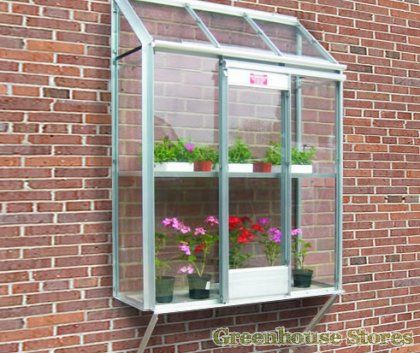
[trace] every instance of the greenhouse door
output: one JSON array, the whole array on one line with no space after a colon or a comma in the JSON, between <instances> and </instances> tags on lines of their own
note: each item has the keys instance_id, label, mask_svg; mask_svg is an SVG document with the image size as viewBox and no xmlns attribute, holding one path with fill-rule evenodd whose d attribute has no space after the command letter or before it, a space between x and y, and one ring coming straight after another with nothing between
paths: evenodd
<instances>
[{"instance_id":1,"label":"greenhouse door","mask_svg":"<svg viewBox=\"0 0 420 353\"><path fill-rule=\"evenodd\" d=\"M228 144L229 246L229 300L233 301L248 298L273 297L286 295L290 290L290 274L287 248L286 229L290 229L286 207L287 203L287 196L290 192L289 174L282 156L286 147L282 137L287 130L287 121L290 115L288 101L290 76L284 74L260 70L257 65L255 69L227 67L227 133Z\"/></svg>"}]
</instances>

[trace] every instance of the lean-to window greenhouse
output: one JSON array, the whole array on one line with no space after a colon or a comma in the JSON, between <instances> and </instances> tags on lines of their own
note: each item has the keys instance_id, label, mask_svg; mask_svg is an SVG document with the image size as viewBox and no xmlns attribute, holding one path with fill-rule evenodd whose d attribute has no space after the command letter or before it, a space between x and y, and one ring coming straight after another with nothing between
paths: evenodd
<instances>
[{"instance_id":1,"label":"lean-to window greenhouse","mask_svg":"<svg viewBox=\"0 0 420 353\"><path fill-rule=\"evenodd\" d=\"M139 309L163 313L326 295L337 295L341 290L342 116L344 69L311 35L296 18L198 1L115 0L113 4L112 37L113 193L113 247L114 293L116 298Z\"/></svg>"}]
</instances>

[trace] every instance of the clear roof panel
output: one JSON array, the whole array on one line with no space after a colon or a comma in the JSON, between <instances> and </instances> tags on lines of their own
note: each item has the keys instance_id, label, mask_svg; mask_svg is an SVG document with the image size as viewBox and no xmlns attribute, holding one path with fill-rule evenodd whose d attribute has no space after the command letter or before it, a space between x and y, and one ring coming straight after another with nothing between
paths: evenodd
<instances>
[{"instance_id":1,"label":"clear roof panel","mask_svg":"<svg viewBox=\"0 0 420 353\"><path fill-rule=\"evenodd\" d=\"M283 54L311 56L309 57L324 58L324 57L317 47L310 43L307 38L303 35L298 27L271 22L257 20L256 22L264 32Z\"/></svg>"},{"instance_id":2,"label":"clear roof panel","mask_svg":"<svg viewBox=\"0 0 420 353\"><path fill-rule=\"evenodd\" d=\"M206 51L220 54L225 48L228 55L242 58L263 57L268 61L273 61L272 56L277 56L279 62L289 62L293 60L307 66L331 67L339 65L323 47L302 27L297 19L292 17L235 7L193 0L115 0L122 10L130 15L130 25L135 29L140 27L141 31L136 33L146 41L155 40L167 41L156 44L162 46L182 50L182 44L186 45L187 50Z\"/></svg>"},{"instance_id":3,"label":"clear roof panel","mask_svg":"<svg viewBox=\"0 0 420 353\"><path fill-rule=\"evenodd\" d=\"M164 5L152 3L135 1L131 0L131 4L147 30L153 38L157 39L181 42L185 41L194 42L201 42L210 43L202 31L197 25L193 18L189 15L185 8Z\"/></svg>"},{"instance_id":4,"label":"clear roof panel","mask_svg":"<svg viewBox=\"0 0 420 353\"><path fill-rule=\"evenodd\" d=\"M256 32L246 21L243 17L232 16L204 11L196 11L197 15L201 18L203 22L221 45L248 47L256 49L269 50L270 49Z\"/></svg>"}]
</instances>

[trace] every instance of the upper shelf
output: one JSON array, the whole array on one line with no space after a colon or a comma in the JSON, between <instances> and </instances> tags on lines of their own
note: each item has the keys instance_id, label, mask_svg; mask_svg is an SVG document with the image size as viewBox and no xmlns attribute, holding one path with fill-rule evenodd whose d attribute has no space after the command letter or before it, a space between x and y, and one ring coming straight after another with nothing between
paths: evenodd
<instances>
[{"instance_id":1,"label":"upper shelf","mask_svg":"<svg viewBox=\"0 0 420 353\"><path fill-rule=\"evenodd\" d=\"M220 173L216 171L206 172L180 172L164 171L154 172L154 176L158 178L205 178L218 177ZM270 173L259 173L255 172L247 173L233 172L235 173L229 173L229 178L279 178L284 174L280 172ZM291 178L329 178L337 176L335 173L291 173ZM122 171L118 173L121 176L141 176L143 172L137 171Z\"/></svg>"}]
</instances>

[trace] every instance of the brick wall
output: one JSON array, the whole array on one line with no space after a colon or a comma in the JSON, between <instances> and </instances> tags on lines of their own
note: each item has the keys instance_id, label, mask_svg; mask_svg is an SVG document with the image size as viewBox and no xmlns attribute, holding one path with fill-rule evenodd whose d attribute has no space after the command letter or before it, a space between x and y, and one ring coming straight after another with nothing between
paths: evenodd
<instances>
[{"instance_id":1,"label":"brick wall","mask_svg":"<svg viewBox=\"0 0 420 353\"><path fill-rule=\"evenodd\" d=\"M0 313L0 352L66 353L135 352L150 317L123 305L111 297L110 188L109 46L110 10L108 1L73 0L23 0L0 2L0 120L1 162ZM234 2L238 5L297 16L311 32L339 61L348 65L345 93L344 287L346 291L320 325L319 329L340 330L360 327L374 331L412 330L419 335L419 304L418 241L420 233L419 184L419 150L418 95L419 7L416 0L399 1L383 0L331 0L285 1L261 0L257 2ZM241 330L270 329L281 324L294 329L307 323L325 299L320 298L169 315L161 318L150 343L154 353L175 352L221 352L209 342L209 331L221 325L230 325ZM396 349L366 346L356 352L417 352L420 348ZM326 348L322 352L354 353L355 347ZM253 350L246 347L230 351L245 352Z\"/></svg>"}]
</instances>

